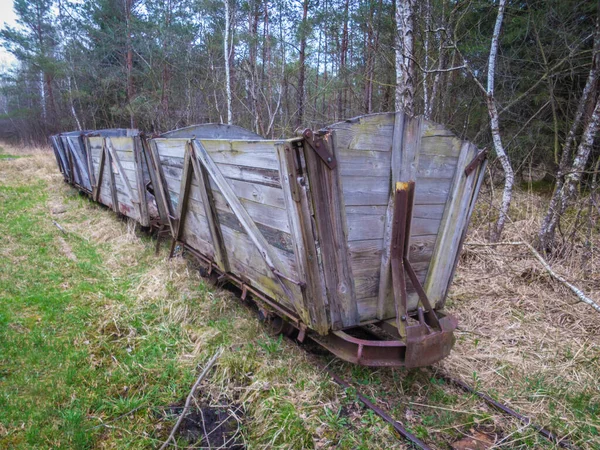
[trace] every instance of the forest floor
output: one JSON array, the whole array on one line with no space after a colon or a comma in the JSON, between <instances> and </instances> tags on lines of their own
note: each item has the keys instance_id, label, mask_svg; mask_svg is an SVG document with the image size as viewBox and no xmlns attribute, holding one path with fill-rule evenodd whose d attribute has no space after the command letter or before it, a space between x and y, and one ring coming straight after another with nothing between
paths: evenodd
<instances>
[{"instance_id":1,"label":"forest floor","mask_svg":"<svg viewBox=\"0 0 600 450\"><path fill-rule=\"evenodd\" d=\"M190 420L184 421L178 447L217 448L225 437L231 448L407 448L390 427L356 401L355 393L338 388L314 363L317 359L348 379L435 449L447 449L465 436L478 436L485 448L555 448L529 427L499 415L474 398L432 377L438 369L462 379L533 418L539 424L568 436L582 448L600 448L600 350L599 315L550 278L526 250L518 247L496 248L466 245L447 306L460 320L457 343L451 356L432 368L412 370L362 368L323 355L309 354L292 342L272 336L252 311L228 291L208 286L190 261L180 257L168 260L166 245L156 257L153 240L135 226L85 198L63 182L48 149L26 149L0 144L0 448L157 448L166 439L199 372L218 348L224 352L200 387ZM505 239L531 240L544 205L541 195L519 192ZM597 254L580 257L577 248L571 258L553 262L553 267L596 299L600 298L600 277L590 269L598 265ZM490 195L486 189L476 212L468 241L481 243L493 210L486 206ZM210 438L198 438L209 423L222 425L209 431Z\"/></svg>"}]
</instances>

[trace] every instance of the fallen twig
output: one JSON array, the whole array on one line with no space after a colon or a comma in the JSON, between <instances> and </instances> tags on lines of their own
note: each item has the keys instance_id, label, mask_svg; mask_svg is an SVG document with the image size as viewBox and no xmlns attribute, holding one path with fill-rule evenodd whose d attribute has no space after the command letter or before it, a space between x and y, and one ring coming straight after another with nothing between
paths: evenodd
<instances>
[{"instance_id":1,"label":"fallen twig","mask_svg":"<svg viewBox=\"0 0 600 450\"><path fill-rule=\"evenodd\" d=\"M52 221L55 226L62 232L66 235L67 233L67 231L59 224L55 221Z\"/></svg>"},{"instance_id":2,"label":"fallen twig","mask_svg":"<svg viewBox=\"0 0 600 450\"><path fill-rule=\"evenodd\" d=\"M194 384L190 392L187 397L183 410L176 423L172 429L168 438L162 445L159 450L164 450L168 446L170 441L173 440L174 442L174 437L181 423L187 414L191 402L194 397L194 393L201 382L206 376L219 357L221 356L223 350L219 349L212 357L209 361L204 368L202 372Z\"/></svg>"},{"instance_id":3,"label":"fallen twig","mask_svg":"<svg viewBox=\"0 0 600 450\"><path fill-rule=\"evenodd\" d=\"M581 301L587 304L600 313L600 305L585 295L583 291L569 282L564 278L553 271L549 264L535 249L532 245L524 241L516 241L514 242L482 243L465 243L465 245L474 246L500 246L504 245L509 246L526 246L529 250L551 276L558 281L570 289L579 299Z\"/></svg>"}]
</instances>

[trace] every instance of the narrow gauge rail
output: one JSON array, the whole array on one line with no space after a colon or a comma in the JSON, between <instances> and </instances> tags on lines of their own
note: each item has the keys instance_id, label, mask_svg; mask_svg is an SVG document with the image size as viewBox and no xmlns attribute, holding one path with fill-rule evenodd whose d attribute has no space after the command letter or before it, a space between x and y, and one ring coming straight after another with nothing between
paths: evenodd
<instances>
[{"instance_id":1,"label":"narrow gauge rail","mask_svg":"<svg viewBox=\"0 0 600 450\"><path fill-rule=\"evenodd\" d=\"M122 129L63 133L50 139L65 180L106 206L170 238L206 263L209 273L238 285L244 294L251 292L267 315L276 315L298 330L301 341L308 335L337 356L352 363L370 366L427 366L450 354L458 321L442 309L484 173L486 154L434 122L396 112L363 116L326 127L315 134L309 129L296 138L270 141L240 127L211 124L193 126L150 137L138 131Z\"/></svg>"}]
</instances>

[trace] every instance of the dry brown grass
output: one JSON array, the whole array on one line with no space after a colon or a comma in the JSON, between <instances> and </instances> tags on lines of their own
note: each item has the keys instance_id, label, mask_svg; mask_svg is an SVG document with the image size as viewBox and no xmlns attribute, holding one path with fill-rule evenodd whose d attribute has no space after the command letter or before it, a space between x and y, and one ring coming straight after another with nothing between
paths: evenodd
<instances>
[{"instance_id":1,"label":"dry brown grass","mask_svg":"<svg viewBox=\"0 0 600 450\"><path fill-rule=\"evenodd\" d=\"M439 364L442 369L471 383L476 373L481 389L494 393L526 414L532 415L538 423L555 425L559 417L565 432L587 428L589 417L582 416L564 397L588 394L590 404L600 402L600 315L589 306L579 301L570 290L553 279L525 247L504 246L498 247L469 246L468 242L485 243L489 220L485 194L482 194L474 228L470 231L450 294L447 308L460 318L457 344L450 357ZM584 246L576 245L568 258L558 258L551 261L552 269L582 289L592 299L600 300L599 276L596 267L600 240L596 234L592 251L583 256ZM507 226L503 240L534 242L547 204L536 194L516 191L512 209L513 220ZM598 435L585 444L592 448L600 447ZM583 242L586 238L584 228L575 235ZM567 219L567 229L573 226Z\"/></svg>"}]
</instances>

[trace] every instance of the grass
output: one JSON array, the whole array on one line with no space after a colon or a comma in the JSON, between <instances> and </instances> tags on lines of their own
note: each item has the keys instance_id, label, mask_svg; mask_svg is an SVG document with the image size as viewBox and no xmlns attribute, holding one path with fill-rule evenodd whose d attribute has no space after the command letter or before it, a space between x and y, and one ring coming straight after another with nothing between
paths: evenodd
<instances>
[{"instance_id":1,"label":"grass","mask_svg":"<svg viewBox=\"0 0 600 450\"><path fill-rule=\"evenodd\" d=\"M157 448L167 436L176 418L169 408L182 404L204 363L221 347L225 351L197 395L200 405L242 405L239 441L249 448L338 448L347 449L408 448L377 415L360 407L354 389L342 390L315 367L315 358L320 358L435 449L446 449L463 437L483 433L503 449L555 449L533 430L488 408L478 399L434 378L435 371L440 369L473 385L558 433L568 435L583 449L600 449L600 336L597 316L544 274L528 254L519 249L465 248L448 303L448 309L460 318L456 347L450 357L432 368L411 370L364 368L308 354L284 338L271 336L252 312L227 291L208 287L190 262L182 258L166 259L166 248L154 256L153 241L103 207L94 204L63 183L50 152L6 147L1 153L28 157L0 160L0 408L0 448ZM506 239L530 240L545 204L536 193L517 192ZM572 259L552 261L554 269L574 280L593 298L600 298L597 278L581 265L577 253ZM481 241L494 212L486 202L491 196L484 190L468 241ZM180 449L194 444L179 437ZM63 234L52 221L66 229Z\"/></svg>"},{"instance_id":2,"label":"grass","mask_svg":"<svg viewBox=\"0 0 600 450\"><path fill-rule=\"evenodd\" d=\"M397 442L390 429L378 419L371 424L361 424L359 405L315 368L311 356L285 339L271 336L254 314L228 292L209 287L187 261L177 258L168 261L165 248L157 258L152 239L136 231L134 224L117 219L112 212L87 200L62 182L50 153L30 150L27 158L0 161L0 401L0 449L54 448L157 448L166 437L177 418L166 412L174 405L181 405L203 365L219 347L225 351L197 395L200 404L241 405L244 413L239 440L250 448L321 448L333 445L343 448L388 448ZM342 427L323 414L328 408L336 411L343 407L356 414ZM180 448L190 444L180 437ZM20 149L11 148L9 153L19 154ZM67 230L63 234L52 222Z\"/></svg>"}]
</instances>

